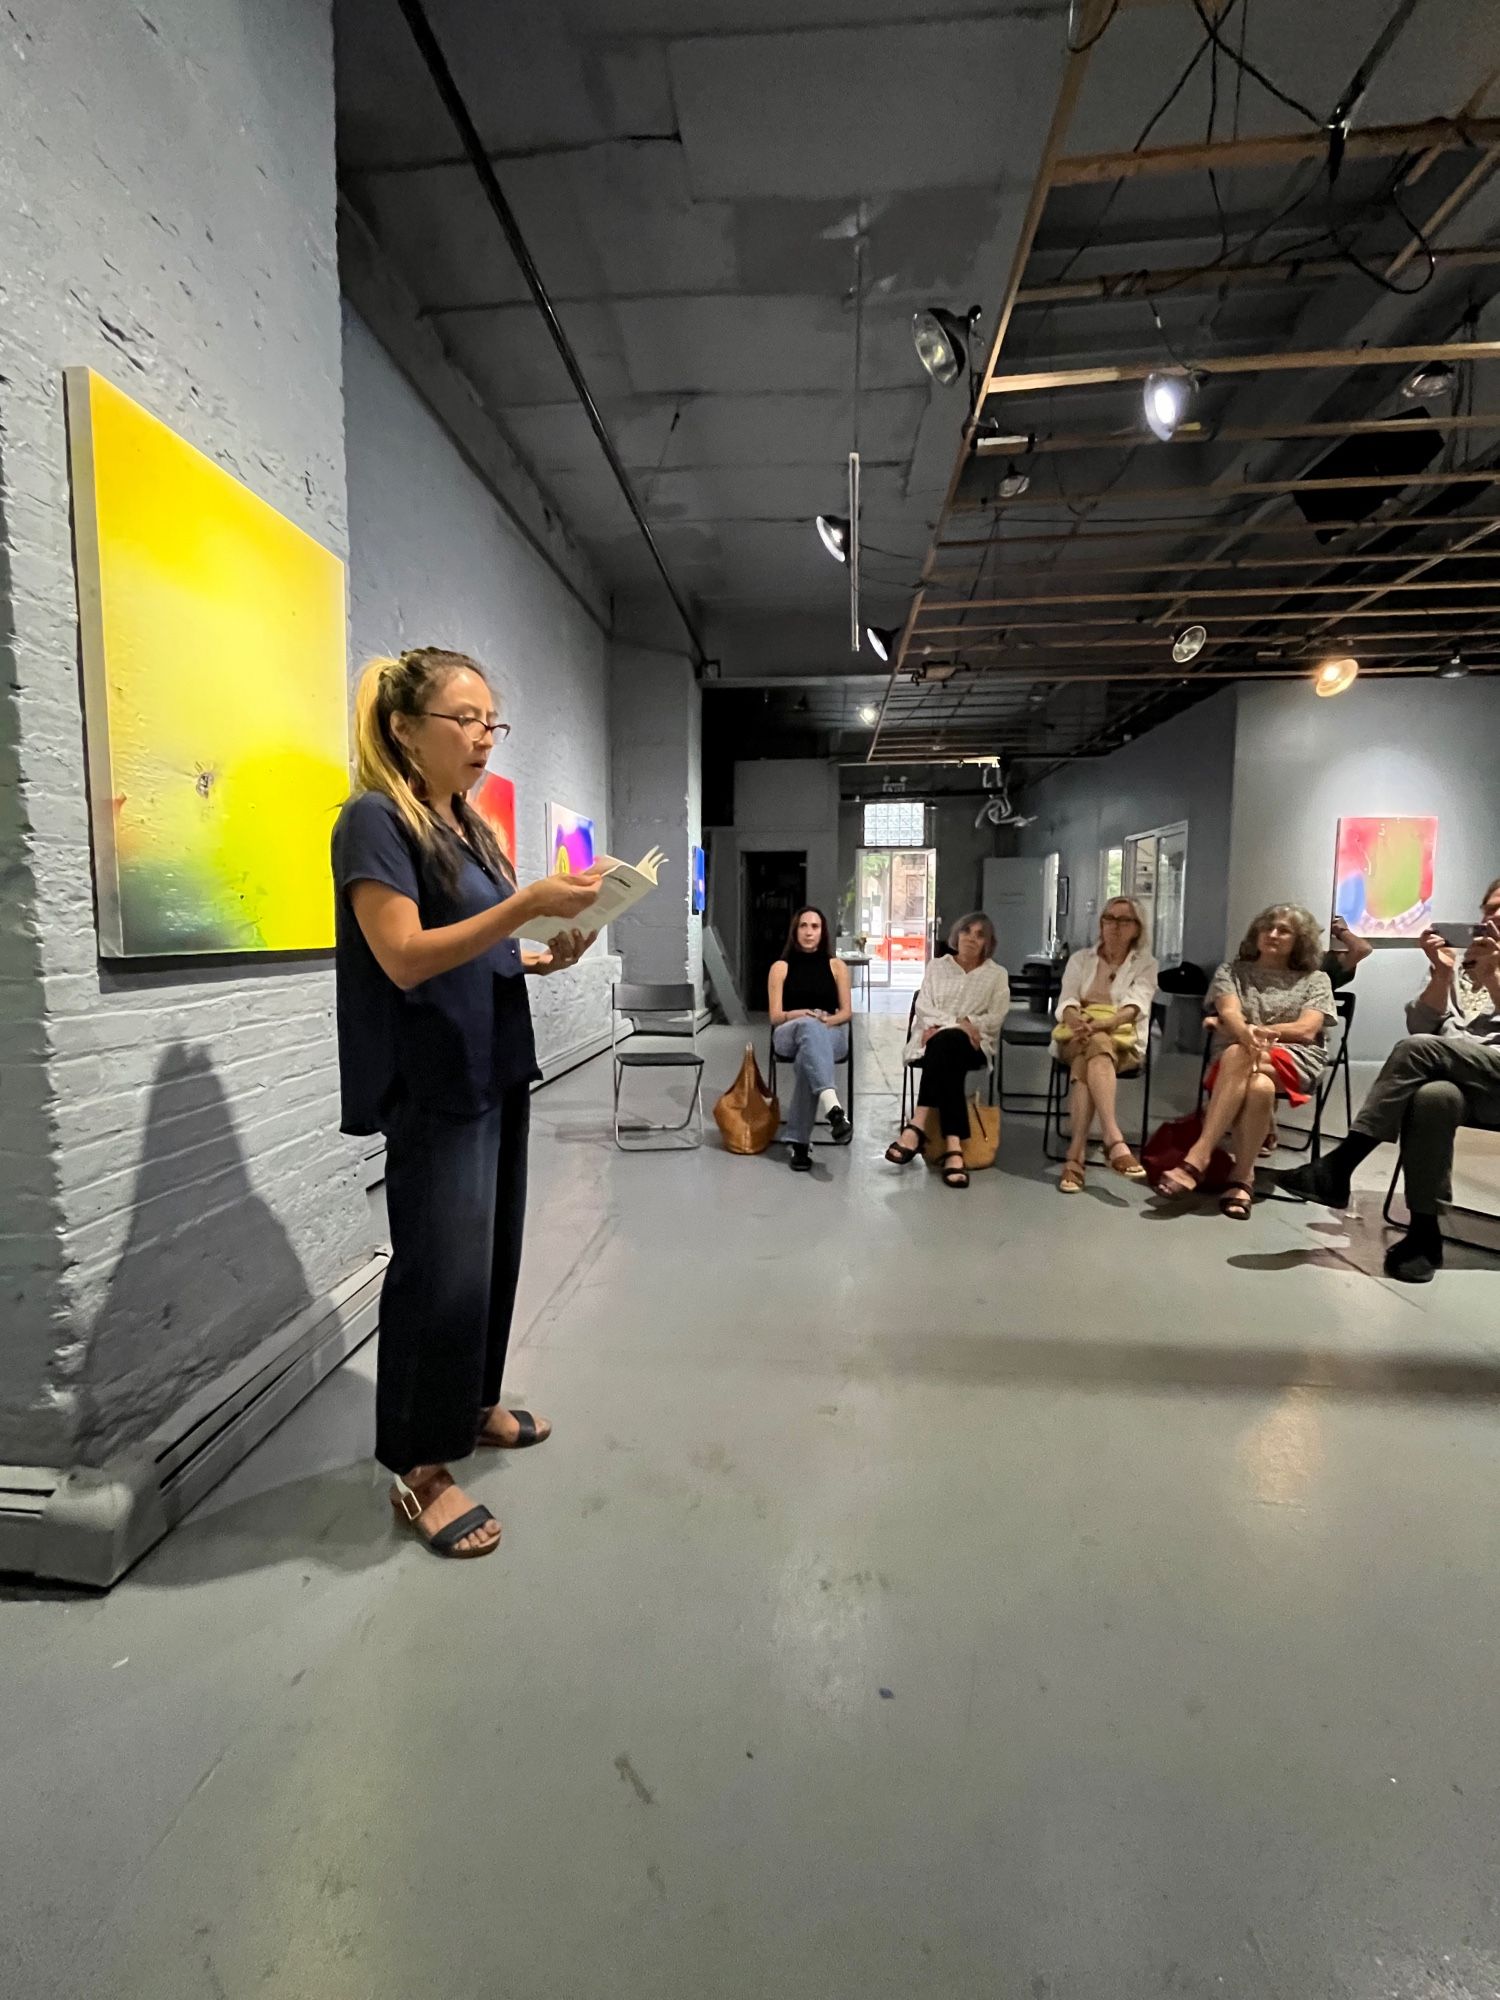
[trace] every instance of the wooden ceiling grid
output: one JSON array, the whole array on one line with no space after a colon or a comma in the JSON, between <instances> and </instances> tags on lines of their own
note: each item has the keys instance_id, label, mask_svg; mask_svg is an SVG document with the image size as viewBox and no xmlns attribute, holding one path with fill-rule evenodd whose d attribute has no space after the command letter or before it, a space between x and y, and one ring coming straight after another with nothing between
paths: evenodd
<instances>
[{"instance_id":1,"label":"wooden ceiling grid","mask_svg":"<svg viewBox=\"0 0 1500 2000\"><path fill-rule=\"evenodd\" d=\"M1360 266L1389 291L1416 256L1475 285L1500 266L1500 252L1484 243L1435 245L1500 165L1500 119L1477 115L1497 77L1488 75L1455 116L1348 133L1343 159L1397 161L1404 196L1426 181L1424 214L1401 207L1402 236L1379 245L1339 233L1340 257L1299 258L1271 245L1264 264L1185 265L1170 224L1146 238L1146 254L1130 269L1070 278L1082 250L1048 273L1067 243L1039 241L1053 191L1206 174L1246 173L1327 160L1326 130L1069 157L1065 139L1090 61L1108 61L1108 43L1070 56L985 363L931 543L892 661L868 762L954 762L997 753L1051 762L1113 746L1141 706L1198 699L1198 689L1239 680L1302 677L1346 633L1370 674L1434 674L1459 650L1470 672L1500 671L1500 537L1500 513L1477 511L1500 476L1500 417L1475 411L1475 376L1500 358L1500 340L1461 339L1457 313L1441 336L1289 349L1217 320L1243 295L1271 289L1291 313ZM1191 468L1194 448L1311 443L1323 454L1352 440L1404 441L1427 434L1436 460L1425 470L1324 473L1304 459L1276 477L1246 478L1228 464L1196 485L1120 484L1126 469ZM1148 305L1158 337L1121 337L1108 361L1059 352L1056 366L1003 364L1020 324L1029 350L1052 314L1106 310L1128 300ZM1086 414L1097 393L1142 382L1156 370L1190 376L1198 392L1191 416L1165 444L1140 427L1088 428ZM1214 392L1236 399L1267 376L1336 374L1322 419L1239 422L1211 408ZM1040 463L1078 452L1099 454L1102 471L1088 489L1000 498L997 479L1019 467L1036 483ZM1185 360L1170 347L1155 302L1198 292L1218 295L1213 333ZM1452 368L1467 391L1447 410L1376 414L1415 366ZM1299 496L1346 492L1371 503L1342 517L1296 511ZM1187 623L1204 625L1209 643L1191 666L1172 663L1171 635ZM1257 182L1250 248L1280 219ZM1099 697L1059 716L1053 697L1070 684ZM1034 514L1063 508L1071 518L1055 528L1039 527ZM1093 27L1104 27L1110 0L1091 0ZM1477 457L1453 462L1472 439Z\"/></svg>"}]
</instances>

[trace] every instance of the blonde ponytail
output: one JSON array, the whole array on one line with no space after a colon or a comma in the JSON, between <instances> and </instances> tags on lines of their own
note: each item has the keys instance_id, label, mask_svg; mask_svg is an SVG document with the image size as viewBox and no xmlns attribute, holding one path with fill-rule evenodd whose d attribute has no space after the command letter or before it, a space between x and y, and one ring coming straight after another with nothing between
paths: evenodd
<instances>
[{"instance_id":1,"label":"blonde ponytail","mask_svg":"<svg viewBox=\"0 0 1500 2000\"><path fill-rule=\"evenodd\" d=\"M433 817L420 800L412 783L409 762L389 724L392 714L411 711L402 696L413 697L416 690L402 685L407 676L406 659L377 656L369 661L361 674L354 701L355 768L358 790L379 792L390 798L405 823L424 848L433 849L436 837Z\"/></svg>"}]
</instances>

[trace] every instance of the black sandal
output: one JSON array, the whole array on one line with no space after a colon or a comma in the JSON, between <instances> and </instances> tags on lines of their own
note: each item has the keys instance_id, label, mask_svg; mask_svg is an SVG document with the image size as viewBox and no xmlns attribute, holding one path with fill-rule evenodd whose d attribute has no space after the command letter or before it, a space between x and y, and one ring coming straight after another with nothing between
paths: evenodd
<instances>
[{"instance_id":1,"label":"black sandal","mask_svg":"<svg viewBox=\"0 0 1500 2000\"><path fill-rule=\"evenodd\" d=\"M884 1157L887 1162L901 1166L908 1164L922 1151L925 1140L922 1130L910 1122L902 1126L898 1139L887 1148ZM918 1144L909 1147L901 1144L901 1137L907 1130L917 1134Z\"/></svg>"},{"instance_id":2,"label":"black sandal","mask_svg":"<svg viewBox=\"0 0 1500 2000\"><path fill-rule=\"evenodd\" d=\"M456 1546L467 1537L489 1525L500 1528L499 1522L487 1507L479 1503L451 1522L429 1534L421 1527L421 1516L439 1495L435 1494L424 1504L419 1494L397 1475L390 1499L398 1520L404 1520L431 1551L438 1556L458 1560L477 1559L491 1554L500 1546L501 1532L491 1540L471 1548Z\"/></svg>"},{"instance_id":3,"label":"black sandal","mask_svg":"<svg viewBox=\"0 0 1500 2000\"><path fill-rule=\"evenodd\" d=\"M477 1435L476 1441L477 1447L501 1450L526 1448L545 1442L551 1434L550 1422L545 1432L541 1431L532 1413L524 1409L514 1409L508 1412L517 1421L519 1436L510 1440L503 1440L492 1435L482 1428Z\"/></svg>"},{"instance_id":4,"label":"black sandal","mask_svg":"<svg viewBox=\"0 0 1500 2000\"><path fill-rule=\"evenodd\" d=\"M1254 1192L1252 1184L1239 1180L1230 1180L1218 1201L1220 1212L1228 1218L1241 1221L1251 1219Z\"/></svg>"},{"instance_id":5,"label":"black sandal","mask_svg":"<svg viewBox=\"0 0 1500 2000\"><path fill-rule=\"evenodd\" d=\"M962 1153L945 1153L940 1169L941 1177L945 1186L956 1189L967 1189L970 1183L969 1173L962 1161Z\"/></svg>"}]
</instances>

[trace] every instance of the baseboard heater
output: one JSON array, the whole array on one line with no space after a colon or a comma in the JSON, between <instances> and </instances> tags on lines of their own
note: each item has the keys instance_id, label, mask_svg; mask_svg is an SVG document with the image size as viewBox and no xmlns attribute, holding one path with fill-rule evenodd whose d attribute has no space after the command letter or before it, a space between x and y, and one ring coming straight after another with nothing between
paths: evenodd
<instances>
[{"instance_id":1,"label":"baseboard heater","mask_svg":"<svg viewBox=\"0 0 1500 2000\"><path fill-rule=\"evenodd\" d=\"M107 1588L154 1545L375 1329L378 1297L389 1252L382 1250L346 1280L285 1325L174 1414L160 1431L95 1468L0 1467L0 1570L97 1588Z\"/></svg>"}]
</instances>

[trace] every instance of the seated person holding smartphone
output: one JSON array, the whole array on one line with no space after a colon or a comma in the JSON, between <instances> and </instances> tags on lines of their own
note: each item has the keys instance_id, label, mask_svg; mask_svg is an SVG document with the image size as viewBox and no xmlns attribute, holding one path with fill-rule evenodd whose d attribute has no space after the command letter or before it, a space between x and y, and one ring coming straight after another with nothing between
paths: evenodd
<instances>
[{"instance_id":1,"label":"seated person holding smartphone","mask_svg":"<svg viewBox=\"0 0 1500 2000\"><path fill-rule=\"evenodd\" d=\"M1330 923L1330 948L1323 956L1322 967L1336 993L1352 983L1359 965L1372 954L1373 948L1369 942L1353 933L1341 916L1334 915Z\"/></svg>"},{"instance_id":2,"label":"seated person holding smartphone","mask_svg":"<svg viewBox=\"0 0 1500 2000\"><path fill-rule=\"evenodd\" d=\"M1349 1205L1353 1172L1380 1143L1400 1141L1410 1222L1408 1233L1385 1254L1385 1273L1404 1282L1428 1282L1444 1261L1438 1213L1451 1198L1451 1171L1456 1130L1461 1123L1500 1129L1500 880L1498 876L1484 892L1479 926L1433 925L1419 940L1430 967L1427 985L1407 1009L1408 1036L1395 1044L1346 1138L1321 1160L1277 1177L1282 1190L1338 1209Z\"/></svg>"}]
</instances>

